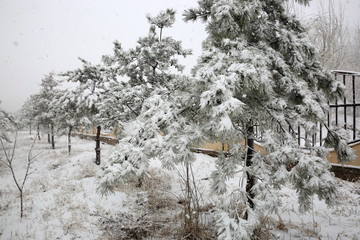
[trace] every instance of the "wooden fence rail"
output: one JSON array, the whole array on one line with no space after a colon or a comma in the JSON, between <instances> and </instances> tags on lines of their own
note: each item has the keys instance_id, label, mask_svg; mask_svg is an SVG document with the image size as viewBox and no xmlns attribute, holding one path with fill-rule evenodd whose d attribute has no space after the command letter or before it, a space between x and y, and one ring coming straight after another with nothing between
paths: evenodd
<instances>
[{"instance_id":1,"label":"wooden fence rail","mask_svg":"<svg viewBox=\"0 0 360 240\"><path fill-rule=\"evenodd\" d=\"M355 167L343 165L334 164L330 164L332 165L331 171L334 172L335 176L341 179L354 182L356 181L360 181L360 167ZM217 157L218 156L220 151L213 150L209 149L196 148L192 148L192 151L197 153L201 153L209 155L213 157ZM100 141L106 143L110 145L115 145L119 143L119 140L111 137L101 136L100 137ZM79 133L73 133L72 136L76 136L82 139L93 140L95 141L96 135L85 134Z\"/></svg>"}]
</instances>

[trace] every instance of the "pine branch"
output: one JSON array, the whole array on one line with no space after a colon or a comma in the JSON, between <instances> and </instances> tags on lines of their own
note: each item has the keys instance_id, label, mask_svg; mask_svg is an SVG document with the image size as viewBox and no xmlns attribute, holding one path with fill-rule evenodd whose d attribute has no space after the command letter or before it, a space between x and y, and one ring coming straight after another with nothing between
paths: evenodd
<instances>
[{"instance_id":1,"label":"pine branch","mask_svg":"<svg viewBox=\"0 0 360 240\"><path fill-rule=\"evenodd\" d=\"M286 133L287 132L284 128L279 120L278 121L274 115L273 117L273 115L266 106L262 103L258 97L254 96L254 97L257 101L262 108L263 106L263 108L270 116L272 118L277 122L283 133Z\"/></svg>"},{"instance_id":2,"label":"pine branch","mask_svg":"<svg viewBox=\"0 0 360 240\"><path fill-rule=\"evenodd\" d=\"M211 13L210 11L206 11L199 9L190 9L185 11L183 15L184 18L182 19L186 22L192 21L194 22L200 18L203 22L206 22Z\"/></svg>"},{"instance_id":3,"label":"pine branch","mask_svg":"<svg viewBox=\"0 0 360 240\"><path fill-rule=\"evenodd\" d=\"M125 103L126 106L137 116L139 116L139 113L138 113L129 106L128 103Z\"/></svg>"}]
</instances>

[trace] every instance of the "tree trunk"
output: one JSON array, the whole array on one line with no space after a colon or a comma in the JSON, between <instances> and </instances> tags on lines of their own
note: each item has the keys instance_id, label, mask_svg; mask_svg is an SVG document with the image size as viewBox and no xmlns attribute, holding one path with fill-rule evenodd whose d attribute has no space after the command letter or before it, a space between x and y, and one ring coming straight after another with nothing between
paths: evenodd
<instances>
[{"instance_id":1,"label":"tree trunk","mask_svg":"<svg viewBox=\"0 0 360 240\"><path fill-rule=\"evenodd\" d=\"M71 134L73 127L74 126L69 126L68 139L68 152L70 156L71 150Z\"/></svg>"},{"instance_id":2,"label":"tree trunk","mask_svg":"<svg viewBox=\"0 0 360 240\"><path fill-rule=\"evenodd\" d=\"M254 129L253 125L250 125L247 130L246 145L247 149L246 162L246 167L249 168L252 166L252 160L254 153L254 138L253 140ZM246 187L247 199L249 207L253 209L254 208L254 204L253 200L255 196L253 192L252 193L252 189L255 184L255 179L254 175L251 174L247 168L246 174L247 178ZM247 212L245 217L246 219L248 218L248 214Z\"/></svg>"},{"instance_id":3,"label":"tree trunk","mask_svg":"<svg viewBox=\"0 0 360 240\"><path fill-rule=\"evenodd\" d=\"M32 133L32 126L30 122L29 126L30 136Z\"/></svg>"},{"instance_id":4,"label":"tree trunk","mask_svg":"<svg viewBox=\"0 0 360 240\"><path fill-rule=\"evenodd\" d=\"M55 149L54 132L54 127L52 123L51 126L51 139L52 149Z\"/></svg>"},{"instance_id":5,"label":"tree trunk","mask_svg":"<svg viewBox=\"0 0 360 240\"><path fill-rule=\"evenodd\" d=\"M186 163L186 180L185 184L186 190L185 188L186 194L186 198L184 204L184 227L185 233L187 233L192 232L188 230L190 230L193 224L192 223L192 217L191 200L192 194L191 196L190 178L189 167L189 163Z\"/></svg>"},{"instance_id":6,"label":"tree trunk","mask_svg":"<svg viewBox=\"0 0 360 240\"><path fill-rule=\"evenodd\" d=\"M51 142L51 135L50 137L51 133L50 135L51 130L49 129L51 129L51 125L48 124L48 130L47 128L48 132L47 130L48 140L49 145Z\"/></svg>"},{"instance_id":7,"label":"tree trunk","mask_svg":"<svg viewBox=\"0 0 360 240\"><path fill-rule=\"evenodd\" d=\"M38 123L37 128L37 135L39 142L41 140L40 133L40 128Z\"/></svg>"},{"instance_id":8,"label":"tree trunk","mask_svg":"<svg viewBox=\"0 0 360 240\"><path fill-rule=\"evenodd\" d=\"M160 31L159 41L161 42L162 40L162 36L163 28L161 26Z\"/></svg>"},{"instance_id":9,"label":"tree trunk","mask_svg":"<svg viewBox=\"0 0 360 240\"><path fill-rule=\"evenodd\" d=\"M22 219L23 215L23 193L21 189L20 191L20 216Z\"/></svg>"},{"instance_id":10,"label":"tree trunk","mask_svg":"<svg viewBox=\"0 0 360 240\"><path fill-rule=\"evenodd\" d=\"M95 150L96 154L96 159L95 161L96 165L100 165L100 138L101 126L97 126L97 132L95 142L96 140L96 146Z\"/></svg>"}]
</instances>

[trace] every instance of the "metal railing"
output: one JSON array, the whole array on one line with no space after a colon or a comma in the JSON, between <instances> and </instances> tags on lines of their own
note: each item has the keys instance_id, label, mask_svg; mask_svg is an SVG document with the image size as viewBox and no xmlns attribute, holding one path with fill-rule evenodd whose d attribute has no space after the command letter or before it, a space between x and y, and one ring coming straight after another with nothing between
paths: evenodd
<instances>
[{"instance_id":1,"label":"metal railing","mask_svg":"<svg viewBox=\"0 0 360 240\"><path fill-rule=\"evenodd\" d=\"M332 73L337 80L342 82L346 87L345 97L328 103L330 108L328 113L326 125L332 128L336 127L343 128L350 131L352 135L349 144L357 142L360 142L360 77L360 73L356 72L336 70L333 70ZM308 135L305 130L300 126L295 129L288 129L296 136L299 145L307 148L315 146L322 146L326 137L328 132L327 127L322 124L318 124L319 131L312 135ZM259 139L261 139L261 134L259 130L260 125L255 125L255 136Z\"/></svg>"},{"instance_id":2,"label":"metal railing","mask_svg":"<svg viewBox=\"0 0 360 240\"><path fill-rule=\"evenodd\" d=\"M345 98L336 100L333 102L329 102L329 107L330 109L327 118L327 126L334 127L338 127L343 128L350 131L352 136L349 144L354 143L360 141L360 137L358 131L360 127L360 109L357 108L360 107L360 73L356 72L337 70L333 70L332 72L337 80L342 82L346 87ZM322 146L328 131L321 123L319 126L319 132L311 136L307 136L304 130L300 127L298 127L297 132L298 142L301 146L306 144L306 142L308 146L309 144L313 146L318 145ZM303 139L304 141L300 140Z\"/></svg>"},{"instance_id":3,"label":"metal railing","mask_svg":"<svg viewBox=\"0 0 360 240\"><path fill-rule=\"evenodd\" d=\"M360 73L356 72L344 71L336 70L332 72L335 74L335 78L343 83L346 87L346 93L344 99L340 100L337 100L333 103L329 103L330 111L328 118L328 125L332 124L334 126L342 127L345 129L352 131L352 141L349 143L352 143L360 141L358 134L358 125L360 128L360 109L356 109L360 106ZM357 122L357 117L359 117L359 122ZM330 115L333 114L333 116Z\"/></svg>"}]
</instances>

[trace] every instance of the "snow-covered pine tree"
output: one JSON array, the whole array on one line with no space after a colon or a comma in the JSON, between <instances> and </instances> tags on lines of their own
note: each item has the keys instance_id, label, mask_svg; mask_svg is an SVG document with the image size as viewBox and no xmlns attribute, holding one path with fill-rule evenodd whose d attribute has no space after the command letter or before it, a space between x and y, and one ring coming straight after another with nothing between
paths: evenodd
<instances>
[{"instance_id":1,"label":"snow-covered pine tree","mask_svg":"<svg viewBox=\"0 0 360 240\"><path fill-rule=\"evenodd\" d=\"M58 97L58 91L55 87L58 85L58 81L54 79L54 73L50 73L43 78L41 84L42 88L41 88L39 93L32 95L32 101L35 120L38 124L43 126L48 132L48 141L52 144L52 148L55 149L55 142L54 127L57 109L51 104L54 99Z\"/></svg>"},{"instance_id":2,"label":"snow-covered pine tree","mask_svg":"<svg viewBox=\"0 0 360 240\"><path fill-rule=\"evenodd\" d=\"M333 79L314 58L316 51L310 43L300 22L293 16L287 15L284 9L285 0L199 0L197 8L187 10L184 15L187 21L203 20L207 25L208 36L203 45L203 52L194 71L191 93L195 100L194 105L200 106L193 120L205 138L211 141L220 141L230 144L230 157L225 159L222 155L217 161L217 169L213 174L213 189L220 194L227 193L226 180L243 175L246 183L230 194L219 210L219 239L250 239L264 210L276 211L281 202L277 190L290 181L298 194L301 212L311 208L311 197L315 194L329 205L335 204L337 195L336 182L329 170L330 166L325 157L328 150L322 147L314 147L310 150L301 148L297 143L295 129L300 125L309 136L317 131L319 122L325 125L325 120L328 110L327 102L342 95L344 87ZM342 135L330 129L328 138L338 152L341 160L345 161L353 159L354 155L347 147ZM254 141L258 141L266 150L267 154L254 151ZM297 0L302 4L308 4L307 0Z\"/></svg>"},{"instance_id":3,"label":"snow-covered pine tree","mask_svg":"<svg viewBox=\"0 0 360 240\"><path fill-rule=\"evenodd\" d=\"M109 56L104 59L112 69L115 78L120 79L120 84L110 88L107 99L103 102L109 106L100 107L101 111L112 106L119 108L123 112L118 115L123 122L128 122L131 128L126 137L121 140L105 168L103 177L100 183L100 190L104 193L109 191L115 183L134 177L141 179L147 174L149 160L156 156L161 158L167 166L174 164L173 159L190 154L190 149L185 143L169 145L163 149L163 143L167 141L177 142L169 137L181 126L182 119L178 118L175 113L183 111L183 105L178 93L182 91L184 82L181 75L183 68L178 61L180 57L185 57L190 54L190 50L182 49L181 42L164 36L164 28L171 27L175 20L175 12L170 9L162 12L155 17L147 16L151 25L148 35L139 39L136 47L129 50L124 50L119 43L115 43L114 56ZM172 155L166 150L177 147L176 152L182 152L177 157L171 149ZM165 158L165 152L169 154Z\"/></svg>"},{"instance_id":4,"label":"snow-covered pine tree","mask_svg":"<svg viewBox=\"0 0 360 240\"><path fill-rule=\"evenodd\" d=\"M32 132L33 126L35 122L34 109L34 104L33 100L31 95L25 102L22 106L19 113L19 117L20 123L22 126L23 127L29 127L29 132L31 136Z\"/></svg>"},{"instance_id":5,"label":"snow-covered pine tree","mask_svg":"<svg viewBox=\"0 0 360 240\"><path fill-rule=\"evenodd\" d=\"M15 120L13 116L4 110L0 108L0 140L4 139L6 141L11 142L11 141L8 135L8 131L11 131L15 130L17 125ZM1 105L1 100L0 103Z\"/></svg>"},{"instance_id":6,"label":"snow-covered pine tree","mask_svg":"<svg viewBox=\"0 0 360 240\"><path fill-rule=\"evenodd\" d=\"M40 103L40 94L32 94L26 101L22 106L20 112L20 122L30 124L32 124L36 126L36 128L38 140L41 140L40 132L41 118L40 120L41 107L39 103Z\"/></svg>"},{"instance_id":7,"label":"snow-covered pine tree","mask_svg":"<svg viewBox=\"0 0 360 240\"><path fill-rule=\"evenodd\" d=\"M80 58L80 60L83 64L82 67L62 74L60 75L67 77L67 81L77 83L79 84L73 92L76 95L72 98L76 100L76 104L79 112L81 112L82 118L84 120L89 120L86 122L91 122L92 126L97 126L97 131L96 146L95 150L96 154L96 158L95 163L100 166L100 138L99 140L102 121L98 117L99 109L97 105L101 102L100 96L104 95L105 90L108 83L108 75L102 64L93 65L89 62L85 60Z\"/></svg>"},{"instance_id":8,"label":"snow-covered pine tree","mask_svg":"<svg viewBox=\"0 0 360 240\"><path fill-rule=\"evenodd\" d=\"M74 130L79 130L80 127L88 128L92 126L87 116L88 108L81 105L79 101L78 102L79 95L77 91L68 89L69 90L60 90L58 93L58 97L52 101L52 105L57 109L56 124L59 130L64 134L64 130L68 137L68 153L71 154L71 136Z\"/></svg>"},{"instance_id":9,"label":"snow-covered pine tree","mask_svg":"<svg viewBox=\"0 0 360 240\"><path fill-rule=\"evenodd\" d=\"M112 119L111 115L116 117L113 122L118 120L127 121L135 118L140 114L144 100L150 96L156 89L164 89L164 91L172 91L177 87L173 80L177 73L181 72L184 67L180 65L178 61L179 57L185 57L192 52L181 47L181 42L177 41L170 37L163 37L163 29L171 27L175 20L175 12L170 9L166 10L155 17L147 16L148 20L151 25L148 35L139 39L135 48L127 50L123 49L119 42L114 42L114 54L111 56L104 56L102 61L107 65L108 81L109 85L106 90L107 92L104 96L102 107L100 107L100 116L108 117Z\"/></svg>"},{"instance_id":10,"label":"snow-covered pine tree","mask_svg":"<svg viewBox=\"0 0 360 240\"><path fill-rule=\"evenodd\" d=\"M95 65L83 59L79 58L82 63L82 67L59 75L65 77L67 82L73 82L78 84L72 92L72 96L71 98L82 111L94 125L98 123L96 116L98 109L96 105L100 102L99 97L102 93L104 84L107 82L107 76L103 67L103 65L99 64Z\"/></svg>"}]
</instances>

